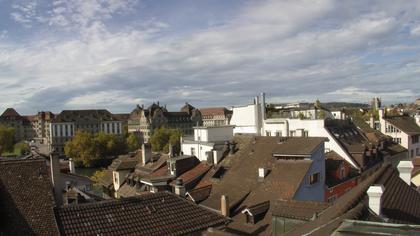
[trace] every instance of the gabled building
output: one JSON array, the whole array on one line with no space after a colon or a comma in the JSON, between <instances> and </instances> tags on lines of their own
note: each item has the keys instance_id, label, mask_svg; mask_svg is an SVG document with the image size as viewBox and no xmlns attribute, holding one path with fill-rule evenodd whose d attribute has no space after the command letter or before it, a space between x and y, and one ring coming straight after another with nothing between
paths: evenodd
<instances>
[{"instance_id":1,"label":"gabled building","mask_svg":"<svg viewBox=\"0 0 420 236\"><path fill-rule=\"evenodd\" d=\"M142 106L137 105L135 109L130 113L130 117L128 121L128 131L131 133L135 133L141 138L143 142L147 143L149 140L154 130L161 127L164 127L176 129L180 129L183 134L190 135L193 133L193 126L198 126L202 125L202 119L200 111L187 103L181 108L179 112L169 112L166 108L166 106L160 106L158 101L158 103L154 103L146 109Z\"/></svg>"},{"instance_id":2,"label":"gabled building","mask_svg":"<svg viewBox=\"0 0 420 236\"><path fill-rule=\"evenodd\" d=\"M267 233L271 228L266 226L271 224L271 212L274 204L278 199L323 202L324 198L325 171L324 166L324 138L288 138L266 137L235 137L237 152L226 157L216 166L206 174L194 190L188 191L187 195L193 201L198 202L202 205L232 218L233 222L228 227L228 232L247 234ZM209 184L212 189L204 201L205 194L209 192Z\"/></svg>"},{"instance_id":3,"label":"gabled building","mask_svg":"<svg viewBox=\"0 0 420 236\"><path fill-rule=\"evenodd\" d=\"M317 215L313 220L306 223L297 225L292 229L288 231L285 235L332 235L337 228L346 220L356 220L368 222L383 222L395 224L419 224L420 220L420 193L410 186L407 182L406 174L408 170L404 168L396 168L388 164L377 166L376 170L363 176L362 181L354 188L345 194L334 203ZM273 233L277 230L273 228Z\"/></svg>"},{"instance_id":4,"label":"gabled building","mask_svg":"<svg viewBox=\"0 0 420 236\"><path fill-rule=\"evenodd\" d=\"M21 116L15 109L11 108L7 108L0 116L0 124L1 124L14 128L15 132L15 140L18 141L25 140L29 140L33 138L35 134L33 129L32 128L32 124L31 122L33 117L31 116Z\"/></svg>"},{"instance_id":5,"label":"gabled building","mask_svg":"<svg viewBox=\"0 0 420 236\"><path fill-rule=\"evenodd\" d=\"M414 118L407 116L388 116L383 109L379 110L380 127L380 131L384 134L392 137L395 142L401 145L408 150L409 158L413 158L418 155L420 155L420 144L419 140L420 134L420 127L416 122Z\"/></svg>"},{"instance_id":6,"label":"gabled building","mask_svg":"<svg viewBox=\"0 0 420 236\"><path fill-rule=\"evenodd\" d=\"M207 127L218 126L222 126L229 125L231 117L232 117L232 111L229 110L224 107L215 107L213 108L201 108L200 110L202 117L203 122L203 126Z\"/></svg>"},{"instance_id":7,"label":"gabled building","mask_svg":"<svg viewBox=\"0 0 420 236\"><path fill-rule=\"evenodd\" d=\"M50 151L54 150L60 154L64 154L64 144L68 141L75 135L77 131L83 131L95 134L102 132L108 134L122 135L123 131L123 121L120 120L114 115L107 110L64 110L52 119L49 124L50 126L50 133L48 139L48 146Z\"/></svg>"}]
</instances>

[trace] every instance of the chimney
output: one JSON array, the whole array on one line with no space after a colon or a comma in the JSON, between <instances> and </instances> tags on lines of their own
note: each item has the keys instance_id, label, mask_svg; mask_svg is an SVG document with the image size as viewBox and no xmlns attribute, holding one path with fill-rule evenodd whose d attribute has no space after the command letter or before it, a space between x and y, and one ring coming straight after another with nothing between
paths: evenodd
<instances>
[{"instance_id":1,"label":"chimney","mask_svg":"<svg viewBox=\"0 0 420 236\"><path fill-rule=\"evenodd\" d=\"M266 176L268 172L267 168L261 167L258 169L258 176L260 179L264 179Z\"/></svg>"},{"instance_id":2,"label":"chimney","mask_svg":"<svg viewBox=\"0 0 420 236\"><path fill-rule=\"evenodd\" d=\"M69 163L69 169L70 173L74 174L76 173L75 170L75 164L72 158L69 158L68 165Z\"/></svg>"},{"instance_id":3,"label":"chimney","mask_svg":"<svg viewBox=\"0 0 420 236\"><path fill-rule=\"evenodd\" d=\"M151 159L152 154L151 149L151 145L148 143L143 143L142 146L142 150L141 148L142 154L142 164L143 166L147 164Z\"/></svg>"},{"instance_id":4,"label":"chimney","mask_svg":"<svg viewBox=\"0 0 420 236\"><path fill-rule=\"evenodd\" d=\"M413 169L413 166L412 161L400 161L397 167L399 172L399 177L410 186L411 186L411 173Z\"/></svg>"},{"instance_id":5,"label":"chimney","mask_svg":"<svg viewBox=\"0 0 420 236\"><path fill-rule=\"evenodd\" d=\"M54 192L55 200L58 206L62 205L63 201L62 202L63 198L62 193L63 188L60 177L60 169L59 156L53 151L50 155L50 164L51 178L53 186Z\"/></svg>"},{"instance_id":6,"label":"chimney","mask_svg":"<svg viewBox=\"0 0 420 236\"><path fill-rule=\"evenodd\" d=\"M185 197L186 191L185 187L183 183L183 180L181 178L177 178L176 180L175 189L175 194L181 197Z\"/></svg>"},{"instance_id":7,"label":"chimney","mask_svg":"<svg viewBox=\"0 0 420 236\"><path fill-rule=\"evenodd\" d=\"M263 91L261 94L261 119L264 121L266 118L265 103L265 94Z\"/></svg>"},{"instance_id":8,"label":"chimney","mask_svg":"<svg viewBox=\"0 0 420 236\"><path fill-rule=\"evenodd\" d=\"M379 117L380 119L385 118L385 110L383 109L379 109Z\"/></svg>"},{"instance_id":9,"label":"chimney","mask_svg":"<svg viewBox=\"0 0 420 236\"><path fill-rule=\"evenodd\" d=\"M375 121L373 115L371 115L370 118L370 127L373 129L375 129Z\"/></svg>"},{"instance_id":10,"label":"chimney","mask_svg":"<svg viewBox=\"0 0 420 236\"><path fill-rule=\"evenodd\" d=\"M382 195L385 190L383 185L373 185L375 186L370 186L367 192L367 193L369 200L369 208L378 215L381 215L381 199Z\"/></svg>"},{"instance_id":11,"label":"chimney","mask_svg":"<svg viewBox=\"0 0 420 236\"><path fill-rule=\"evenodd\" d=\"M230 214L229 199L227 195L222 195L221 198L221 214L226 217L229 217Z\"/></svg>"}]
</instances>

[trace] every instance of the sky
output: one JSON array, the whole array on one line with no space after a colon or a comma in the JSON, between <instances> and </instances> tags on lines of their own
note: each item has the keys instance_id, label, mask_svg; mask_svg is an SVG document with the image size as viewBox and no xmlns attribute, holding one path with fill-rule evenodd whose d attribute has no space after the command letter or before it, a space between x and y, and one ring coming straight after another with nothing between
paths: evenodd
<instances>
[{"instance_id":1,"label":"sky","mask_svg":"<svg viewBox=\"0 0 420 236\"><path fill-rule=\"evenodd\" d=\"M44 110L56 112L66 109L108 109L113 112L129 112L138 104L147 106L156 101L166 105L171 110L178 110L186 102L198 107L244 105L252 102L253 97L264 91L270 102L319 101L358 102L367 103L373 96L381 97L384 103L412 102L420 96L420 1L370 0L335 1L331 0L170 0L0 0L0 111L13 106L20 114L32 114Z\"/></svg>"}]
</instances>

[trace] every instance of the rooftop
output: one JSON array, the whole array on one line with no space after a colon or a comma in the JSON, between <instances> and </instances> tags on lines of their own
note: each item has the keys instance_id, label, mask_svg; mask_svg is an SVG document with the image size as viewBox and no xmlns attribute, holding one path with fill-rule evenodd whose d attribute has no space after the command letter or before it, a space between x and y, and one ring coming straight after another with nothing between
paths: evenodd
<instances>
[{"instance_id":1,"label":"rooftop","mask_svg":"<svg viewBox=\"0 0 420 236\"><path fill-rule=\"evenodd\" d=\"M384 119L404 132L410 135L416 135L420 134L420 127L417 125L415 120L414 119L414 118L407 116L386 116Z\"/></svg>"},{"instance_id":2,"label":"rooftop","mask_svg":"<svg viewBox=\"0 0 420 236\"><path fill-rule=\"evenodd\" d=\"M277 138L278 145L275 145L274 149L273 150L273 154L278 155L297 155L308 156L312 154L320 145L326 141L326 138L316 137L301 137L283 138L279 137L281 138Z\"/></svg>"},{"instance_id":3,"label":"rooftop","mask_svg":"<svg viewBox=\"0 0 420 236\"><path fill-rule=\"evenodd\" d=\"M120 200L114 200L71 206L64 206L56 209L56 215L60 230L61 235L78 235L82 234L91 235L105 234L110 235L180 235L192 233L199 231L205 230L209 227L226 224L229 220L218 214L203 208L189 201L172 194L165 192L160 192L155 194L148 194L136 197L125 198Z\"/></svg>"},{"instance_id":4,"label":"rooftop","mask_svg":"<svg viewBox=\"0 0 420 236\"><path fill-rule=\"evenodd\" d=\"M33 160L16 160L10 161L6 160L0 161L0 235L58 235L58 229L55 221L53 208L55 203L53 197L51 181L48 175L48 171L45 160L41 159Z\"/></svg>"}]
</instances>

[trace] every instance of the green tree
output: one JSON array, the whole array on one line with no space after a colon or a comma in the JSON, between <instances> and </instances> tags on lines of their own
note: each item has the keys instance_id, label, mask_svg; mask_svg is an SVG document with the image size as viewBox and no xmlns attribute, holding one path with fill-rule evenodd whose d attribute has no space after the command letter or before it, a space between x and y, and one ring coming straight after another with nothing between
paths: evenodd
<instances>
[{"instance_id":1,"label":"green tree","mask_svg":"<svg viewBox=\"0 0 420 236\"><path fill-rule=\"evenodd\" d=\"M152 150L155 151L161 151L168 152L169 150L169 144L173 145L175 150L175 152L179 153L180 147L180 143L181 131L178 129L173 129L161 127L161 128L155 130L152 136L151 137L150 142L152 146Z\"/></svg>"},{"instance_id":2,"label":"green tree","mask_svg":"<svg viewBox=\"0 0 420 236\"><path fill-rule=\"evenodd\" d=\"M134 151L140 148L140 143L139 139L134 133L130 133L127 139L127 146L129 151Z\"/></svg>"},{"instance_id":3,"label":"green tree","mask_svg":"<svg viewBox=\"0 0 420 236\"><path fill-rule=\"evenodd\" d=\"M1 125L0 126L0 154L3 152L12 152L14 149L14 140L15 130L12 128L7 126Z\"/></svg>"},{"instance_id":4,"label":"green tree","mask_svg":"<svg viewBox=\"0 0 420 236\"><path fill-rule=\"evenodd\" d=\"M19 150L19 155L24 155L29 153L30 152L30 148L28 144L28 143L22 141L20 142L15 144L14 147L15 150Z\"/></svg>"}]
</instances>

